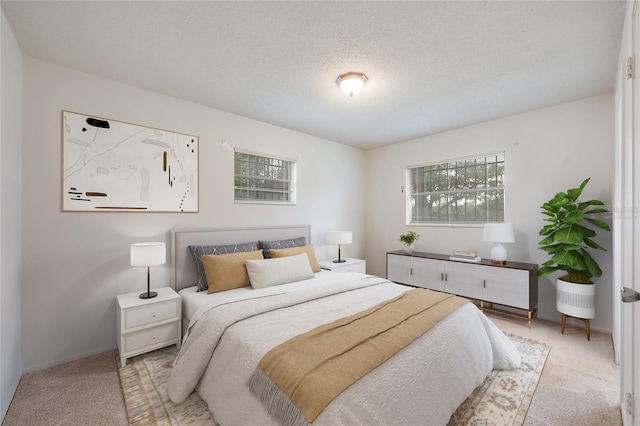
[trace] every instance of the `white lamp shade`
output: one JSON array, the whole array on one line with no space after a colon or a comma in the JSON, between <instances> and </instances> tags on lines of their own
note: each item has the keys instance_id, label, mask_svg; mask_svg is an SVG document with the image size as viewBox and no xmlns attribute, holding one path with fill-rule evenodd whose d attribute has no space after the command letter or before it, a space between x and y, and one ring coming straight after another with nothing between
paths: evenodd
<instances>
[{"instance_id":1,"label":"white lamp shade","mask_svg":"<svg viewBox=\"0 0 640 426\"><path fill-rule=\"evenodd\" d=\"M131 266L155 266L164 264L166 261L166 246L164 242L146 242L142 243L135 243L130 245L130 260Z\"/></svg>"},{"instance_id":2,"label":"white lamp shade","mask_svg":"<svg viewBox=\"0 0 640 426\"><path fill-rule=\"evenodd\" d=\"M486 241L500 243L510 243L515 242L513 227L512 223L485 223L484 228L484 234L483 239Z\"/></svg>"},{"instance_id":3,"label":"white lamp shade","mask_svg":"<svg viewBox=\"0 0 640 426\"><path fill-rule=\"evenodd\" d=\"M330 231L326 233L326 244L334 244L338 245L343 244L348 244L352 243L352 231Z\"/></svg>"},{"instance_id":4,"label":"white lamp shade","mask_svg":"<svg viewBox=\"0 0 640 426\"><path fill-rule=\"evenodd\" d=\"M353 97L359 93L362 89L364 85L368 78L362 73L350 72L339 76L336 82L344 93L351 97Z\"/></svg>"}]
</instances>

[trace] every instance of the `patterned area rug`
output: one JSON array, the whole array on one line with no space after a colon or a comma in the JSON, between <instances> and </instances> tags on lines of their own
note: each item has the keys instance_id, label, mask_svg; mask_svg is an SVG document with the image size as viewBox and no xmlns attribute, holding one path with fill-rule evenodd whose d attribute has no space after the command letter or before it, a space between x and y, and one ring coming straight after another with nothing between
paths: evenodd
<instances>
[{"instance_id":1,"label":"patterned area rug","mask_svg":"<svg viewBox=\"0 0 640 426\"><path fill-rule=\"evenodd\" d=\"M129 425L217 425L207 407L206 403L194 391L182 404L174 404L168 397L168 384L177 350L175 345L129 359L126 366L119 368L119 374L126 405ZM119 355L115 356L119 366Z\"/></svg>"},{"instance_id":2,"label":"patterned area rug","mask_svg":"<svg viewBox=\"0 0 640 426\"><path fill-rule=\"evenodd\" d=\"M452 416L449 425L522 425L530 405L550 349L548 345L518 336L506 333L519 350L522 360L520 368L516 370L494 370L485 380L457 410Z\"/></svg>"},{"instance_id":3,"label":"patterned area rug","mask_svg":"<svg viewBox=\"0 0 640 426\"><path fill-rule=\"evenodd\" d=\"M519 370L494 370L452 416L448 426L461 425L521 425L526 415L550 349L547 345L514 335L507 334L521 353L522 364ZM169 400L167 387L173 361L177 352L175 346L166 348L132 358L128 361L126 366L119 369L119 373L130 425L216 425L206 405L195 392L182 404L176 405Z\"/></svg>"}]
</instances>

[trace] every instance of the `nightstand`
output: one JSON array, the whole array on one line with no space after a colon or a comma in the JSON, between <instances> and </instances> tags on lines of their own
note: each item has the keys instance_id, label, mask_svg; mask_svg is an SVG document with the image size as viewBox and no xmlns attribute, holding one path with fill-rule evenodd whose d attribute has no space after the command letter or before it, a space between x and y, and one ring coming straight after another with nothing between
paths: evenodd
<instances>
[{"instance_id":1,"label":"nightstand","mask_svg":"<svg viewBox=\"0 0 640 426\"><path fill-rule=\"evenodd\" d=\"M326 270L337 272L353 272L366 273L366 260L346 258L345 262L339 263L334 263L333 260L327 260L319 261L320 268Z\"/></svg>"},{"instance_id":2,"label":"nightstand","mask_svg":"<svg viewBox=\"0 0 640 426\"><path fill-rule=\"evenodd\" d=\"M153 290L159 294L154 298L148 299L140 299L141 291L124 294L117 296L117 344L120 356L120 365L125 367L127 359L150 351L175 344L179 350L181 343L181 296L169 287L158 288Z\"/></svg>"}]
</instances>

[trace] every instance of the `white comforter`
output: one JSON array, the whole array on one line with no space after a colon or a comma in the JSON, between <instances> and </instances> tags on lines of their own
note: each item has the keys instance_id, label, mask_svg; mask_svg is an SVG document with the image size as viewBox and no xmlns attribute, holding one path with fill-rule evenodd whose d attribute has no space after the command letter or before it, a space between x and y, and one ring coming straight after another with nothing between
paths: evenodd
<instances>
[{"instance_id":1,"label":"white comforter","mask_svg":"<svg viewBox=\"0 0 640 426\"><path fill-rule=\"evenodd\" d=\"M292 337L318 326L361 311L411 289L380 278L354 273L322 273L313 279L275 287L220 295L194 316L174 366L169 385L169 397L176 403L182 402L195 388L208 405L216 420L222 425L278 425L277 421L269 416L259 400L250 394L246 383L263 355L272 348ZM322 425L351 424L368 424L439 425L447 423L452 413L494 368L517 368L520 363L519 353L507 337L470 302L458 309L421 337L339 395L320 415L313 424Z\"/></svg>"}]
</instances>

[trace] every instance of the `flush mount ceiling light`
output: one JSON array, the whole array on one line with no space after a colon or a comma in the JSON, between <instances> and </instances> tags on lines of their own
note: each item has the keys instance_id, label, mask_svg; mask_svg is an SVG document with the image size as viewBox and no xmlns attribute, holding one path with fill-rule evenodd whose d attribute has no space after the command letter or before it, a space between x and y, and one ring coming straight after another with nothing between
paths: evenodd
<instances>
[{"instance_id":1,"label":"flush mount ceiling light","mask_svg":"<svg viewBox=\"0 0 640 426\"><path fill-rule=\"evenodd\" d=\"M359 93L362 89L365 83L368 79L363 73L355 72L347 72L349 73L342 74L337 78L336 82L340 87L342 91L350 97L353 97Z\"/></svg>"}]
</instances>

